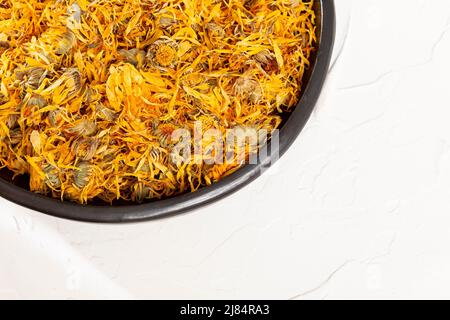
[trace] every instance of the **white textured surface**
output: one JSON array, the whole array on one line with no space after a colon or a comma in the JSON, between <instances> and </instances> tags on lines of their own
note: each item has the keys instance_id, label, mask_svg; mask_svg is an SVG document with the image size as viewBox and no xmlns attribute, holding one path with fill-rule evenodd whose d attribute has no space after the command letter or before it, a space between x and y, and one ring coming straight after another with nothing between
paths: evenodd
<instances>
[{"instance_id":1,"label":"white textured surface","mask_svg":"<svg viewBox=\"0 0 450 320\"><path fill-rule=\"evenodd\" d=\"M346 39L343 49L330 75L320 102L306 129L278 165L257 181L231 197L196 212L166 220L130 225L101 225L70 222L49 217L0 200L0 298L281 298L450 298L450 78L450 0L336 0L339 13L337 53Z\"/></svg>"}]
</instances>

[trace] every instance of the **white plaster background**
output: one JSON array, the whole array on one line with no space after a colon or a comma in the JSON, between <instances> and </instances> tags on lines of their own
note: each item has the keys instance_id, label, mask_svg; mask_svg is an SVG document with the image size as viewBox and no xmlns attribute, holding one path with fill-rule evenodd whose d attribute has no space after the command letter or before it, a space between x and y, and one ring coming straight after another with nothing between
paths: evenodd
<instances>
[{"instance_id":1,"label":"white plaster background","mask_svg":"<svg viewBox=\"0 0 450 320\"><path fill-rule=\"evenodd\" d=\"M1 199L0 228L0 298L209 298L329 299L338 298L450 298L450 32L450 0L336 0L338 12L338 37L335 55L338 59L331 71L318 106L306 129L278 165L252 184L228 198L192 213L160 221L122 225L85 224L52 218L20 207Z\"/></svg>"}]
</instances>

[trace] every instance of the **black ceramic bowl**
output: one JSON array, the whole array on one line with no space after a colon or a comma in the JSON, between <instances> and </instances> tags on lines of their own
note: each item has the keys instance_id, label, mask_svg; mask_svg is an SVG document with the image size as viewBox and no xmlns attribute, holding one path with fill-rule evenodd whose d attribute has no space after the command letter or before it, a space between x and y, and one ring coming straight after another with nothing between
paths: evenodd
<instances>
[{"instance_id":1,"label":"black ceramic bowl","mask_svg":"<svg viewBox=\"0 0 450 320\"><path fill-rule=\"evenodd\" d=\"M201 189L193 193L188 193L171 198L142 204L119 204L111 206L106 204L81 205L67 201L63 202L59 200L33 193L27 190L27 178L20 178L12 181L10 172L6 170L0 171L0 196L25 207L58 217L76 220L94 222L127 222L140 221L164 217L181 213L211 203L227 196L251 182L255 179L280 156L284 154L294 141L302 130L307 122L317 101L325 80L329 66L334 42L335 28L335 13L333 0L315 0L318 21L317 36L319 40L318 50L312 58L312 66L304 77L304 91L296 108L287 116L279 133L279 150L272 150L274 155L261 160L255 165L246 165L231 175L212 185ZM270 142L267 149L271 150L271 146Z\"/></svg>"}]
</instances>

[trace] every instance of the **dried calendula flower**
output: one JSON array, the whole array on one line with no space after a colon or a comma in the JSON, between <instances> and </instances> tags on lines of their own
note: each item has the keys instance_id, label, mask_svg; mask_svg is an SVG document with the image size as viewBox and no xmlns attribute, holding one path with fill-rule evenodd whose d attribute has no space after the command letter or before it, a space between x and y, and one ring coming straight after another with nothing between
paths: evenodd
<instances>
[{"instance_id":1,"label":"dried calendula flower","mask_svg":"<svg viewBox=\"0 0 450 320\"><path fill-rule=\"evenodd\" d=\"M52 110L48 113L47 117L49 122L52 127L57 127L63 123L63 121L62 112L59 110Z\"/></svg>"},{"instance_id":2,"label":"dried calendula flower","mask_svg":"<svg viewBox=\"0 0 450 320\"><path fill-rule=\"evenodd\" d=\"M11 145L15 145L19 144L22 140L23 138L23 134L20 128L15 128L17 129L10 130L9 135L9 137Z\"/></svg>"},{"instance_id":3,"label":"dried calendula flower","mask_svg":"<svg viewBox=\"0 0 450 320\"><path fill-rule=\"evenodd\" d=\"M145 51L134 48L129 50L122 49L118 51L119 54L124 57L124 58L127 62L132 64L137 67L141 67L144 63L146 54Z\"/></svg>"},{"instance_id":4,"label":"dried calendula flower","mask_svg":"<svg viewBox=\"0 0 450 320\"><path fill-rule=\"evenodd\" d=\"M108 121L113 121L116 119L117 115L115 111L107 107L100 103L98 104L97 104L95 108L97 117L103 120Z\"/></svg>"},{"instance_id":5,"label":"dried calendula flower","mask_svg":"<svg viewBox=\"0 0 450 320\"><path fill-rule=\"evenodd\" d=\"M48 105L47 101L45 98L38 94L33 94L28 101L28 105L32 106L36 106L40 108L42 108Z\"/></svg>"},{"instance_id":6,"label":"dried calendula flower","mask_svg":"<svg viewBox=\"0 0 450 320\"><path fill-rule=\"evenodd\" d=\"M17 110L17 112L11 113L8 116L5 121L6 126L10 129L14 128L18 125L18 121L20 117L20 110L21 106L15 110Z\"/></svg>"},{"instance_id":7,"label":"dried calendula flower","mask_svg":"<svg viewBox=\"0 0 450 320\"><path fill-rule=\"evenodd\" d=\"M78 69L74 68L70 68L68 69L67 69L59 80L60 81L66 86L69 91L68 96L70 96L78 92L81 88L81 74Z\"/></svg>"},{"instance_id":8,"label":"dried calendula flower","mask_svg":"<svg viewBox=\"0 0 450 320\"><path fill-rule=\"evenodd\" d=\"M91 160L94 156L97 150L99 144L99 140L97 138L93 138L87 137L89 138L82 138L78 139L73 142L73 150L77 157L83 160Z\"/></svg>"},{"instance_id":9,"label":"dried calendula flower","mask_svg":"<svg viewBox=\"0 0 450 320\"><path fill-rule=\"evenodd\" d=\"M192 73L187 75L182 79L182 81L183 85L191 87L194 87L200 84L205 82L205 78L202 74L198 73Z\"/></svg>"},{"instance_id":10,"label":"dried calendula flower","mask_svg":"<svg viewBox=\"0 0 450 320\"><path fill-rule=\"evenodd\" d=\"M65 27L61 27L59 28L49 28L39 39L40 47L43 53L48 52L53 52L57 55L63 55L69 53L71 49L75 46L76 42L76 38L74 33L69 29Z\"/></svg>"},{"instance_id":11,"label":"dried calendula flower","mask_svg":"<svg viewBox=\"0 0 450 320\"><path fill-rule=\"evenodd\" d=\"M88 119L82 118L84 119L78 120L78 121L73 123L73 124L67 131L78 136L90 136L94 134L97 130L97 126L95 122Z\"/></svg>"},{"instance_id":12,"label":"dried calendula flower","mask_svg":"<svg viewBox=\"0 0 450 320\"><path fill-rule=\"evenodd\" d=\"M236 80L236 81L233 87L234 93L238 96L240 96L246 99L247 99L253 103L259 103L263 95L262 92L260 84L255 80L245 77L241 77Z\"/></svg>"},{"instance_id":13,"label":"dried calendula flower","mask_svg":"<svg viewBox=\"0 0 450 320\"><path fill-rule=\"evenodd\" d=\"M32 145L34 150L36 153L40 154L41 150L41 138L39 133L37 130L33 130L30 135L30 141Z\"/></svg>"},{"instance_id":14,"label":"dried calendula flower","mask_svg":"<svg viewBox=\"0 0 450 320\"><path fill-rule=\"evenodd\" d=\"M170 145L172 137L173 132L178 129L174 124L168 123L163 123L158 126L156 130L156 134L160 137L160 142L162 146L167 147Z\"/></svg>"},{"instance_id":15,"label":"dried calendula flower","mask_svg":"<svg viewBox=\"0 0 450 320\"><path fill-rule=\"evenodd\" d=\"M215 23L210 23L206 24L205 28L208 32L211 37L223 37L225 36L225 32L223 28Z\"/></svg>"},{"instance_id":16,"label":"dried calendula flower","mask_svg":"<svg viewBox=\"0 0 450 320\"><path fill-rule=\"evenodd\" d=\"M165 12L160 12L157 19L158 19L158 23L160 27L165 29L168 28L169 28L177 23L177 19L174 16L174 15L167 11Z\"/></svg>"},{"instance_id":17,"label":"dried calendula flower","mask_svg":"<svg viewBox=\"0 0 450 320\"><path fill-rule=\"evenodd\" d=\"M154 42L150 47L147 53L147 58L152 65L159 67L172 67L176 64L177 56L178 46L176 42L170 39L160 39Z\"/></svg>"},{"instance_id":18,"label":"dried calendula flower","mask_svg":"<svg viewBox=\"0 0 450 320\"><path fill-rule=\"evenodd\" d=\"M69 16L67 20L67 25L69 29L79 29L81 26L81 20L82 10L77 2L75 2L68 8L67 12L68 16Z\"/></svg>"},{"instance_id":19,"label":"dried calendula flower","mask_svg":"<svg viewBox=\"0 0 450 320\"><path fill-rule=\"evenodd\" d=\"M10 48L10 44L8 40L8 36L4 33L0 33L0 49L6 49Z\"/></svg>"},{"instance_id":20,"label":"dried calendula flower","mask_svg":"<svg viewBox=\"0 0 450 320\"><path fill-rule=\"evenodd\" d=\"M56 41L57 41L56 54L57 54L61 55L66 54L75 46L76 40L75 36L73 32L69 30L67 30L67 31L61 34Z\"/></svg>"},{"instance_id":21,"label":"dried calendula flower","mask_svg":"<svg viewBox=\"0 0 450 320\"><path fill-rule=\"evenodd\" d=\"M267 49L261 51L252 57L254 59L262 65L265 71L269 72L278 70L278 65L275 54L274 54Z\"/></svg>"},{"instance_id":22,"label":"dried calendula flower","mask_svg":"<svg viewBox=\"0 0 450 320\"><path fill-rule=\"evenodd\" d=\"M41 92L42 95L47 95L52 97L54 104L59 104L72 97L79 92L82 86L81 78L81 74L77 68L69 68L62 74L60 78L51 84L51 85Z\"/></svg>"},{"instance_id":23,"label":"dried calendula flower","mask_svg":"<svg viewBox=\"0 0 450 320\"><path fill-rule=\"evenodd\" d=\"M132 188L132 195L131 193L132 200L140 203L142 202L149 197L151 189L143 183L141 182L137 182L139 183L134 184Z\"/></svg>"},{"instance_id":24,"label":"dried calendula flower","mask_svg":"<svg viewBox=\"0 0 450 320\"><path fill-rule=\"evenodd\" d=\"M269 133L280 126L282 113L291 111L298 101L302 88L303 73L310 67L310 58L316 47L316 15L313 0L253 0L233 1L211 0L120 0L7 0L0 3L0 164L15 176L27 174L31 191L84 204L99 200L111 203L116 200L142 202L195 191L204 186L212 184L237 170L258 148L245 144L243 157L235 155L235 146L225 148L223 157L215 146L220 144L220 139L208 137L205 133L216 132L226 136L227 130L241 125L250 128L265 128ZM203 149L204 161L189 153L195 151L189 133ZM215 159L227 159L217 163L209 163Z\"/></svg>"},{"instance_id":25,"label":"dried calendula flower","mask_svg":"<svg viewBox=\"0 0 450 320\"><path fill-rule=\"evenodd\" d=\"M75 186L81 189L87 186L91 177L93 172L93 169L92 164L86 161L81 161L78 165L74 172L74 182Z\"/></svg>"},{"instance_id":26,"label":"dried calendula flower","mask_svg":"<svg viewBox=\"0 0 450 320\"><path fill-rule=\"evenodd\" d=\"M16 72L16 78L24 88L29 88L33 90L37 90L40 86L43 80L45 79L47 72L48 71L41 67L32 67L32 68L25 70Z\"/></svg>"}]
</instances>

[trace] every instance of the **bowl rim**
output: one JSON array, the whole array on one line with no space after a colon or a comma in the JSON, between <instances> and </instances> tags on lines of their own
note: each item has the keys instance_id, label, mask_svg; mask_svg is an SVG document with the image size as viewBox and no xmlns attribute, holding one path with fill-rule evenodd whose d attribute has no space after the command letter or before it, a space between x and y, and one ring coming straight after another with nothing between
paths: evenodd
<instances>
[{"instance_id":1,"label":"bowl rim","mask_svg":"<svg viewBox=\"0 0 450 320\"><path fill-rule=\"evenodd\" d=\"M331 59L335 35L335 15L334 0L317 0L320 4L320 18L319 47L309 80L306 85L301 98L294 110L289 116L279 132L279 142L278 151L252 165L245 165L232 174L213 184L202 188L195 192L184 194L169 198L141 204L114 206L106 206L84 205L52 198L29 191L0 178L0 196L21 206L59 218L86 222L111 223L136 222L162 218L180 214L205 206L231 195L257 178L280 157L286 152L301 132L308 121L322 90L328 71ZM268 148L270 151L272 146L269 141Z\"/></svg>"}]
</instances>

